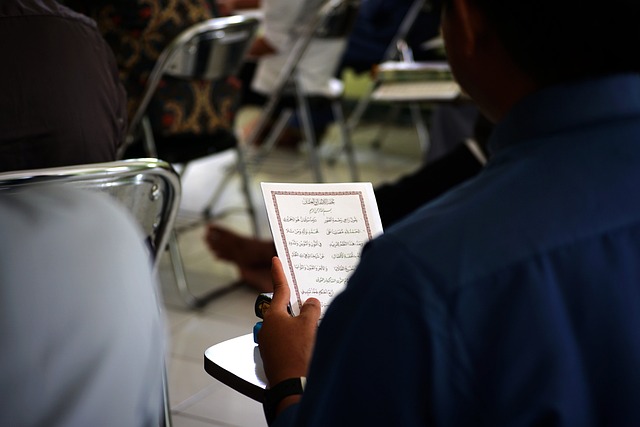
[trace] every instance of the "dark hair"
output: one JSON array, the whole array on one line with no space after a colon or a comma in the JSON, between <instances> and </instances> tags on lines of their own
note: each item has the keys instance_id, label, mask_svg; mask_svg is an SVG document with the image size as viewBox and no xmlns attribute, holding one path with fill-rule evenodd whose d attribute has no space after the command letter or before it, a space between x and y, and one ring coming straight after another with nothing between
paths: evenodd
<instances>
[{"instance_id":1,"label":"dark hair","mask_svg":"<svg viewBox=\"0 0 640 427\"><path fill-rule=\"evenodd\" d=\"M541 83L546 84L621 72L640 72L640 56L636 51L640 46L640 0L611 0L607 2L597 2L590 0L473 0L497 31L498 35L515 63ZM445 4L450 7L452 0L445 0Z\"/></svg>"}]
</instances>

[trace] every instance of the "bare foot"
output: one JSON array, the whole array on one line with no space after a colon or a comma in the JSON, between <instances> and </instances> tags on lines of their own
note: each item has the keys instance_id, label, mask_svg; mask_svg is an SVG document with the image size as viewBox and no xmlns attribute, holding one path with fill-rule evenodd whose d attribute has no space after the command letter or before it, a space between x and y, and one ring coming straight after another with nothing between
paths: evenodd
<instances>
[{"instance_id":1,"label":"bare foot","mask_svg":"<svg viewBox=\"0 0 640 427\"><path fill-rule=\"evenodd\" d=\"M214 224L210 224L205 235L205 240L210 249L218 258L235 263L238 267L251 269L264 268L270 269L272 257L276 255L275 247L272 241L256 239L239 235L234 232Z\"/></svg>"},{"instance_id":2,"label":"bare foot","mask_svg":"<svg viewBox=\"0 0 640 427\"><path fill-rule=\"evenodd\" d=\"M239 268L240 275L243 281L251 287L261 293L266 292L273 292L273 287L270 266L265 268Z\"/></svg>"}]
</instances>

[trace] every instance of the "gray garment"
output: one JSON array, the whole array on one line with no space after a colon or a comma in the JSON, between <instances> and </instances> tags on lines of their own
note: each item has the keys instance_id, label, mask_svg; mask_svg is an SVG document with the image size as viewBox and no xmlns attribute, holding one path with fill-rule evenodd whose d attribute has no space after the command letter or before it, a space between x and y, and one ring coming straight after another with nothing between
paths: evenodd
<instances>
[{"instance_id":1,"label":"gray garment","mask_svg":"<svg viewBox=\"0 0 640 427\"><path fill-rule=\"evenodd\" d=\"M69 188L42 187L24 191L0 193L0 367L0 425L5 426L78 426L158 426L162 411L162 386L165 333L156 283L142 235L130 215L106 196Z\"/></svg>"}]
</instances>

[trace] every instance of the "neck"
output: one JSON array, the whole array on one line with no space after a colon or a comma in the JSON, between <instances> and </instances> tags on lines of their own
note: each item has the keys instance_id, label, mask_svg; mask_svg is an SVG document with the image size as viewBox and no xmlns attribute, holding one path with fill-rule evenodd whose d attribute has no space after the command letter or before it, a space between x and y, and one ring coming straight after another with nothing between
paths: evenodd
<instances>
[{"instance_id":1,"label":"neck","mask_svg":"<svg viewBox=\"0 0 640 427\"><path fill-rule=\"evenodd\" d=\"M494 67L492 72L485 75L483 79L483 84L472 90L469 94L476 102L485 116L495 123L501 121L508 112L522 99L541 88L532 78L521 72L510 67L506 67L498 69Z\"/></svg>"}]
</instances>

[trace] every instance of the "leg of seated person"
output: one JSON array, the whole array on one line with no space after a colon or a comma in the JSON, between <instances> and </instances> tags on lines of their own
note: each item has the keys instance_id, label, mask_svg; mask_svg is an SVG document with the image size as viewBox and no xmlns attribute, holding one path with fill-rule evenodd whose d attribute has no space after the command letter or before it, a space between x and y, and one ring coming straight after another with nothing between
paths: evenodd
<instances>
[{"instance_id":1,"label":"leg of seated person","mask_svg":"<svg viewBox=\"0 0 640 427\"><path fill-rule=\"evenodd\" d=\"M276 255L274 244L272 240L262 240L254 238L242 236L230 230L215 224L210 224L205 235L205 240L211 251L219 258L234 263L240 267L249 268L265 268L270 269L271 265L271 258Z\"/></svg>"},{"instance_id":2,"label":"leg of seated person","mask_svg":"<svg viewBox=\"0 0 640 427\"><path fill-rule=\"evenodd\" d=\"M237 266L242 281L259 292L272 292L271 271L271 258L277 254L273 242L274 241L242 236L230 230L215 224L210 224L205 235L205 241L214 255L223 260L229 261Z\"/></svg>"}]
</instances>

